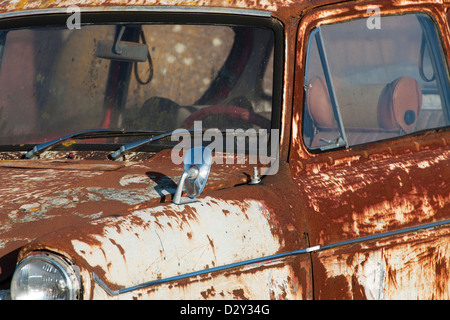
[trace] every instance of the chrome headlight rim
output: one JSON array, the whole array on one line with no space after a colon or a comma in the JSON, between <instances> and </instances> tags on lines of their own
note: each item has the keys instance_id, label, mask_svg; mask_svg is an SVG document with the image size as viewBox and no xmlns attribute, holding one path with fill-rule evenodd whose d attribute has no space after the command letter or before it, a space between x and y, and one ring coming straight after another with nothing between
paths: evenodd
<instances>
[{"instance_id":1,"label":"chrome headlight rim","mask_svg":"<svg viewBox=\"0 0 450 320\"><path fill-rule=\"evenodd\" d=\"M35 251L24 257L18 264L12 278L10 291L11 297L13 300L18 298L15 286L19 283L17 277L20 277L20 273L24 267L34 262L40 261L48 264L57 269L63 277L69 294L67 300L79 300L81 297L81 280L79 268L68 260L61 256L52 252L42 251ZM33 298L25 298L30 300Z\"/></svg>"}]
</instances>

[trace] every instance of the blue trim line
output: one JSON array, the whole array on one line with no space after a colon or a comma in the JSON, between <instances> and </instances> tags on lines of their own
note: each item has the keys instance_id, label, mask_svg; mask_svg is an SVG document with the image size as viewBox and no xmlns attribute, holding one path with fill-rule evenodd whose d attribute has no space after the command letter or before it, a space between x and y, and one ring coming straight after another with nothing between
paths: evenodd
<instances>
[{"instance_id":1,"label":"blue trim line","mask_svg":"<svg viewBox=\"0 0 450 320\"><path fill-rule=\"evenodd\" d=\"M317 252L327 250L334 248L353 244L382 238L417 231L424 229L430 229L446 225L450 223L450 219L431 223L397 230L364 237L358 238L321 246L315 246L298 250L252 259L225 265L192 272L162 279L155 280L119 290L112 290L93 272L93 280L102 287L109 295L113 296L130 292L136 290L146 288L165 283L202 275L210 273L222 271L228 269L264 262L311 252Z\"/></svg>"}]
</instances>

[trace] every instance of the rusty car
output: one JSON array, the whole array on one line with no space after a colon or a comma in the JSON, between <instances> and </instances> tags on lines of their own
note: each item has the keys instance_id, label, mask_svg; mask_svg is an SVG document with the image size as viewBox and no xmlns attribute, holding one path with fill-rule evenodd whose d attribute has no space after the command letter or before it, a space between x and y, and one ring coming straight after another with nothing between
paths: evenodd
<instances>
[{"instance_id":1,"label":"rusty car","mask_svg":"<svg viewBox=\"0 0 450 320\"><path fill-rule=\"evenodd\" d=\"M237 299L281 299L326 300L330 299L443 300L450 298L450 2L439 0L256 0L143 0L25 1L0 1L0 300Z\"/></svg>"}]
</instances>

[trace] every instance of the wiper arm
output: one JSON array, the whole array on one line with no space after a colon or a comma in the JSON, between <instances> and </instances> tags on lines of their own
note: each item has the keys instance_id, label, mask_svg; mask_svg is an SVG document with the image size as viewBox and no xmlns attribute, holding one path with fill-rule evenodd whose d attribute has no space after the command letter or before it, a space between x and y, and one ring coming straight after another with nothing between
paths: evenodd
<instances>
[{"instance_id":1,"label":"wiper arm","mask_svg":"<svg viewBox=\"0 0 450 320\"><path fill-rule=\"evenodd\" d=\"M172 131L167 132L142 140L129 143L122 146L120 148L108 155L109 160L117 160L125 153L133 150L155 141L162 139L171 135L176 132L181 133L187 132L191 133L200 132L205 132L205 130L197 128L195 129L187 129L181 128L183 129L176 129ZM217 129L210 128L209 130L217 130L218 134L223 134L223 132L216 128Z\"/></svg>"},{"instance_id":2,"label":"wiper arm","mask_svg":"<svg viewBox=\"0 0 450 320\"><path fill-rule=\"evenodd\" d=\"M117 160L126 152L128 152L138 148L154 141L156 141L162 139L171 135L176 131L180 129L176 129L176 130L171 131L155 136L149 138L134 142L129 143L122 146L120 148L108 155L108 158L112 160ZM188 129L182 129L191 132L201 131L202 130Z\"/></svg>"},{"instance_id":3,"label":"wiper arm","mask_svg":"<svg viewBox=\"0 0 450 320\"><path fill-rule=\"evenodd\" d=\"M101 129L88 129L61 137L35 146L24 155L24 159L31 159L37 157L41 153L50 148L69 139L94 138L123 135L141 135L143 134L148 135L152 135L157 134L162 132L158 131L144 131L140 130L132 131L121 130Z\"/></svg>"}]
</instances>

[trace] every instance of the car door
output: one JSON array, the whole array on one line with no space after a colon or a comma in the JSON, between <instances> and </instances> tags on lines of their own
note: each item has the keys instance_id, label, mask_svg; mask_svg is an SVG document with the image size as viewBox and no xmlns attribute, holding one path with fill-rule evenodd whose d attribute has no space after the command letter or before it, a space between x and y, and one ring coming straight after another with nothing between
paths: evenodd
<instances>
[{"instance_id":1,"label":"car door","mask_svg":"<svg viewBox=\"0 0 450 320\"><path fill-rule=\"evenodd\" d=\"M351 2L313 10L302 19L299 27L293 114L293 119L302 119L293 124L290 164L295 183L305 202L305 219L308 225L310 244L316 250L311 253L314 277L314 297L320 299L449 299L450 239L450 148L449 117L450 113L447 56L448 31L442 5L368 5Z\"/></svg>"}]
</instances>

